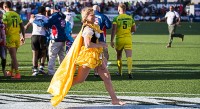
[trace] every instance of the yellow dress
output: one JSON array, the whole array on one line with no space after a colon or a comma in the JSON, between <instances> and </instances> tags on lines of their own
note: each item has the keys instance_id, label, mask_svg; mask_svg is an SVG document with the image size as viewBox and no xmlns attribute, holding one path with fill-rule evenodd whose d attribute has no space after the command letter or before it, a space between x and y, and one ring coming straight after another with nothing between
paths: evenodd
<instances>
[{"instance_id":1,"label":"yellow dress","mask_svg":"<svg viewBox=\"0 0 200 109\"><path fill-rule=\"evenodd\" d=\"M103 49L101 48L87 48L84 46L82 46L78 57L77 56L76 64L80 66L84 66L83 65L88 67L90 68L94 68L101 64L102 62L102 58L101 53L102 55Z\"/></svg>"},{"instance_id":2,"label":"yellow dress","mask_svg":"<svg viewBox=\"0 0 200 109\"><path fill-rule=\"evenodd\" d=\"M53 77L50 84L48 89L47 92L51 93L53 96L51 100L51 104L54 106L57 106L64 98L66 96L72 85L74 74L76 70L76 64L83 65L86 63L88 63L85 61L86 62L81 61L85 59L79 59L81 58L85 58L82 56L89 55L90 57L92 56L88 54L90 53L93 54L94 52L94 58L88 58L89 61L88 62L91 63L97 63L88 66L92 68L95 66L99 65L100 61L98 56L100 55L101 49L88 49L83 46L83 42L82 31L84 26L86 25L90 27L99 33L101 33L102 32L99 27L98 25L94 25L82 24L84 25L76 38L69 51L64 59L58 68ZM96 62L92 62L95 60L97 60Z\"/></svg>"},{"instance_id":3,"label":"yellow dress","mask_svg":"<svg viewBox=\"0 0 200 109\"><path fill-rule=\"evenodd\" d=\"M76 64L80 66L86 66L90 68L94 68L101 64L102 62L102 55L103 49L102 47L98 48L88 48L84 46L82 46L79 54L76 60ZM94 38L93 40L94 42L92 43L98 43L98 39L100 36L100 34L96 32L94 32L94 30L88 26L86 26L83 30L82 37L85 37ZM97 37L95 38L93 37ZM92 41L92 39L90 40Z\"/></svg>"}]
</instances>

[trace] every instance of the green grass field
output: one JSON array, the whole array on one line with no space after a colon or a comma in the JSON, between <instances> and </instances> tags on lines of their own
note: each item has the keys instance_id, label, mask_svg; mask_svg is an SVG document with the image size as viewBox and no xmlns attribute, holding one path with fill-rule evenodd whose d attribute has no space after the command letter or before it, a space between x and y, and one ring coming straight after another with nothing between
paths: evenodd
<instances>
[{"instance_id":1,"label":"green grass field","mask_svg":"<svg viewBox=\"0 0 200 109\"><path fill-rule=\"evenodd\" d=\"M185 39L182 43L181 39L175 38L171 48L165 48L168 41L168 36L166 24L162 23L158 23L138 22L139 26L138 30L133 37L133 79L131 80L128 79L126 62L125 54L123 54L123 77L119 77L114 74L117 70L116 61L116 54L114 49L109 46L109 51L110 57L109 62L111 62L108 68L111 74L114 87L118 95L143 96L168 96L191 97L200 97L200 34L198 28L199 23L193 23L191 28L189 27L190 23L182 23L182 26L178 28L178 32L185 33ZM32 77L31 75L32 59L32 55L30 43L30 39L27 39L25 45L20 47L17 56L19 61L20 69L22 76L22 80L12 80L8 77L3 77L1 72L0 75L0 93L33 93L38 94L45 93L48 87L52 77L46 77L42 76ZM81 94L86 95L93 94L108 95L105 89L101 78L93 78L93 69L85 82L76 86L72 87L69 94ZM9 54L7 57L7 69L9 69L10 59ZM74 32L78 31L80 27L75 27ZM110 35L108 37L108 45L110 40ZM149 26L149 29L147 30L146 26Z\"/></svg>"}]
</instances>

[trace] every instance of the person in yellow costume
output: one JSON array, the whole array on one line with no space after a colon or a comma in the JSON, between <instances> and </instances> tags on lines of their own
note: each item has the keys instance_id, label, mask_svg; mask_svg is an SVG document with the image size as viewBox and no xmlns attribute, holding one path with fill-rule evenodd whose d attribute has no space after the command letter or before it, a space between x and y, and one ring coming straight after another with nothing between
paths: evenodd
<instances>
[{"instance_id":1,"label":"person in yellow costume","mask_svg":"<svg viewBox=\"0 0 200 109\"><path fill-rule=\"evenodd\" d=\"M51 103L53 106L57 106L64 98L68 92L71 87L71 86L84 82L87 77L89 74L90 70L96 68L94 67L100 66L101 68L98 72L100 76L104 82L106 89L111 97L111 100L112 104L117 105L123 105L126 103L119 100L116 95L111 81L111 77L107 68L104 62L104 57L102 56L103 48L103 47L107 47L107 44L103 42L98 42L98 39L102 31L100 30L99 26L94 24L95 20L95 17L94 12L92 8L87 7L82 10L81 16L82 14L82 21L83 25L81 30L79 33L70 49L65 58L57 70L52 79L49 87L47 91L53 95L52 100L51 98ZM76 65L78 65L78 72L76 76L74 78L74 74L76 70Z\"/></svg>"},{"instance_id":2,"label":"person in yellow costume","mask_svg":"<svg viewBox=\"0 0 200 109\"><path fill-rule=\"evenodd\" d=\"M136 27L135 22L132 17L126 14L126 5L122 3L118 5L118 9L119 15L114 18L113 21L111 37L111 47L116 49L117 55L117 62L118 70L117 75L123 76L122 75L122 59L121 61L122 55L122 51L125 50L126 56L127 58L128 74L129 79L132 79L132 73L131 75L132 67L132 35L131 33L136 31ZM114 41L115 34L116 36L115 45L113 41L113 39Z\"/></svg>"}]
</instances>

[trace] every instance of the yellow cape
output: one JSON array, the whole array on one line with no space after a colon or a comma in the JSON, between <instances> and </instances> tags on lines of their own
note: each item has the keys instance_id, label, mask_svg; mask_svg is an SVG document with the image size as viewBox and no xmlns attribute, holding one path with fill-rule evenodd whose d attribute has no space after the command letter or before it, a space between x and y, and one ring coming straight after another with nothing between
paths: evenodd
<instances>
[{"instance_id":1,"label":"yellow cape","mask_svg":"<svg viewBox=\"0 0 200 109\"><path fill-rule=\"evenodd\" d=\"M83 24L81 31L80 31L72 45L69 51L64 59L58 68L54 75L52 79L49 87L47 91L47 92L51 93L54 97L52 97L51 102L51 103L53 106L57 106L64 98L67 94L72 85L74 74L76 70L76 64L75 62L78 56L80 51L83 44L83 42L82 31L84 26L88 26L92 28L99 33L103 31L101 31L98 25L93 25L95 24L90 25L86 24Z\"/></svg>"},{"instance_id":2,"label":"yellow cape","mask_svg":"<svg viewBox=\"0 0 200 109\"><path fill-rule=\"evenodd\" d=\"M71 47L68 53L58 68L54 75L52 79L49 87L47 91L47 92L51 93L54 97L51 100L51 104L54 106L58 105L64 98L68 92L72 85L74 74L76 70L76 68L75 61L78 55L80 50L83 43L82 32L83 26L81 30L82 31L80 31Z\"/></svg>"}]
</instances>

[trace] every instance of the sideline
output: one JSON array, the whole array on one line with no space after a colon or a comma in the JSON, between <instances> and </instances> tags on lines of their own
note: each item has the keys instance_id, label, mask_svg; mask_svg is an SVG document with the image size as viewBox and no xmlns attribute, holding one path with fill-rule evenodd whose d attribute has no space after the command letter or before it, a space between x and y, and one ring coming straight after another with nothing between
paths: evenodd
<instances>
[{"instance_id":1,"label":"sideline","mask_svg":"<svg viewBox=\"0 0 200 109\"><path fill-rule=\"evenodd\" d=\"M200 94L185 93L161 93L147 92L114 92L117 94L138 94L153 95L175 95L190 96L200 96ZM21 90L7 89L0 89L0 91L6 91L10 92L8 91L15 92L41 92L45 93L48 91L44 90ZM99 91L87 91L87 93L91 93L102 94L106 94L109 92ZM85 91L69 91L69 93L85 93Z\"/></svg>"},{"instance_id":2,"label":"sideline","mask_svg":"<svg viewBox=\"0 0 200 109\"><path fill-rule=\"evenodd\" d=\"M176 97L147 97L127 96L118 96L121 100L126 102L127 104L123 106L113 105L110 102L110 97L106 96L83 95L68 95L57 107L53 107L50 103L51 96L48 94L6 94L0 93L0 109L153 109L157 108L174 109L191 109L200 108L200 98L196 98Z\"/></svg>"}]
</instances>

